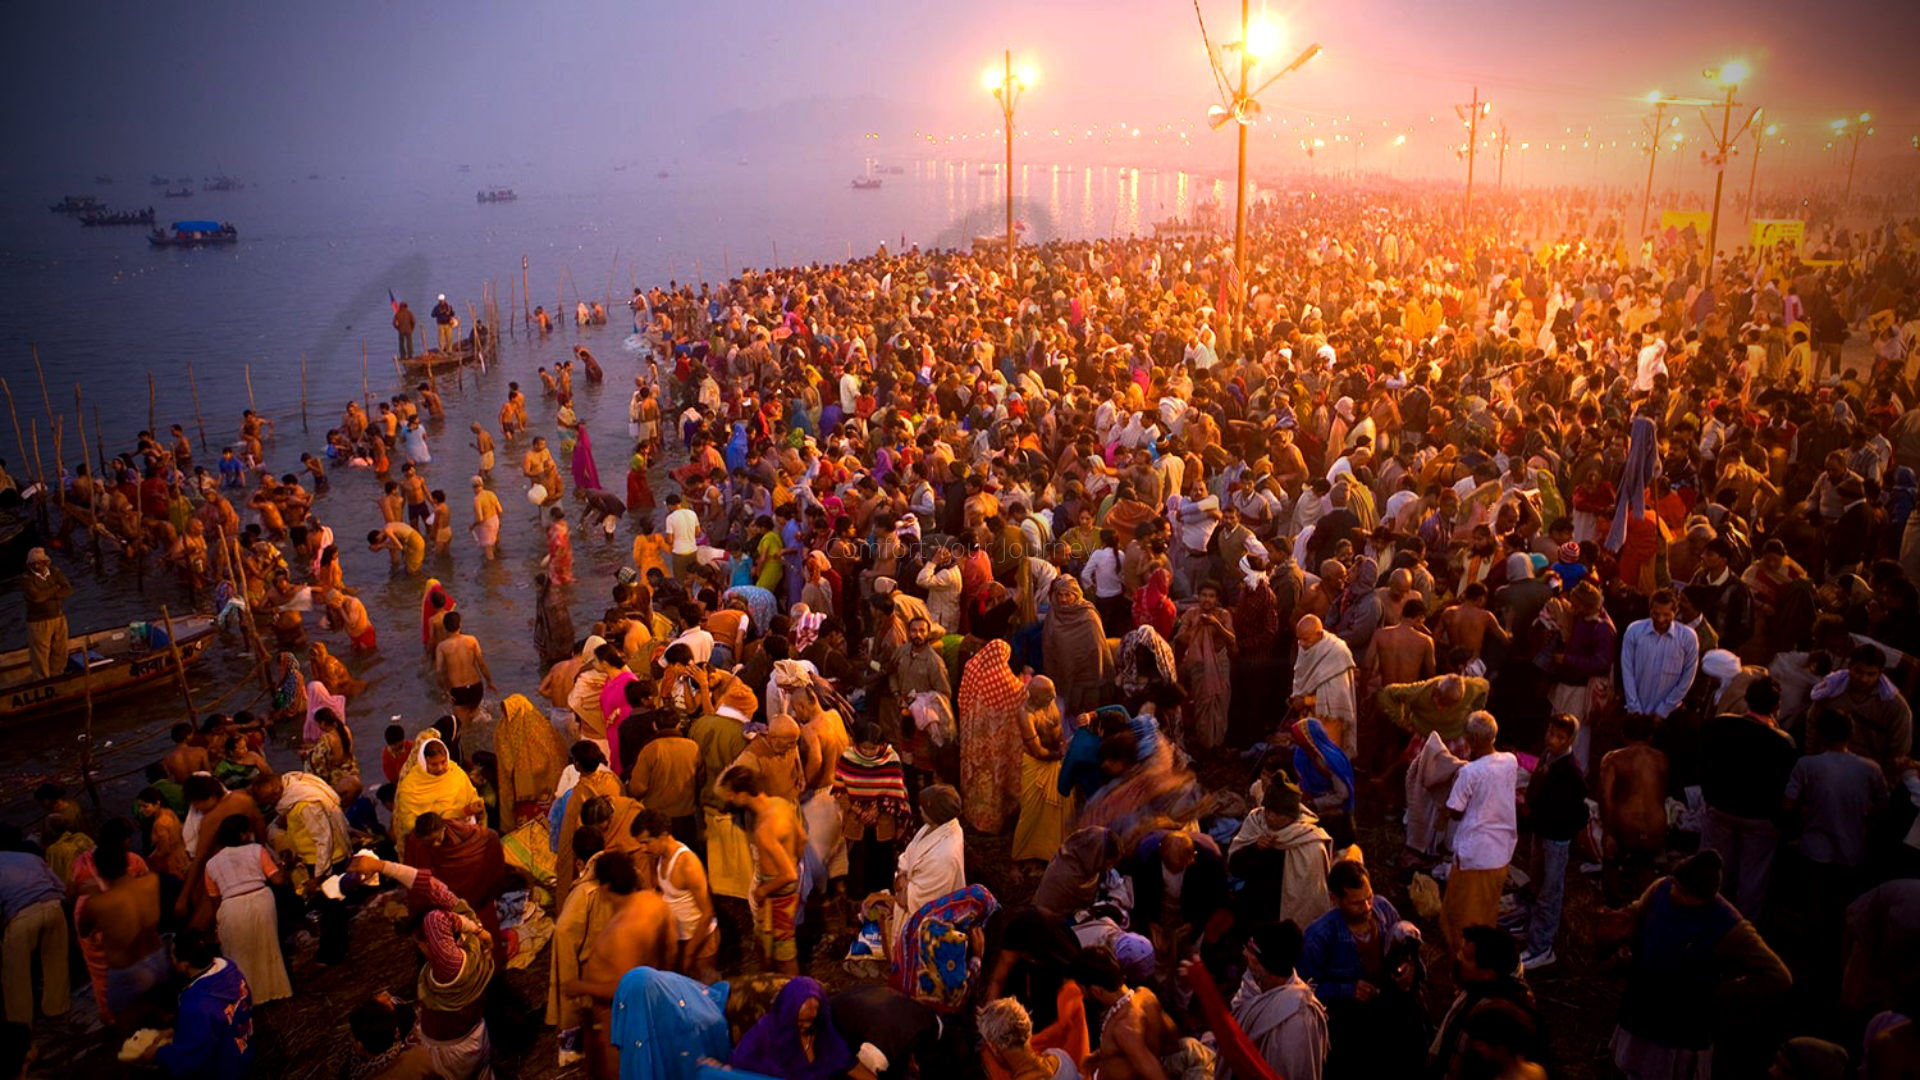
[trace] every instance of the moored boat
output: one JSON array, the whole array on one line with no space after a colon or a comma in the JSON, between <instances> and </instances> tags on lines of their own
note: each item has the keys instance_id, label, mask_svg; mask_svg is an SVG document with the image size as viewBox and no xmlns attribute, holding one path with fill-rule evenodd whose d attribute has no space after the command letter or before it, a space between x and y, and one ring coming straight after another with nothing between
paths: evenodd
<instances>
[{"instance_id":1,"label":"moored boat","mask_svg":"<svg viewBox=\"0 0 1920 1080\"><path fill-rule=\"evenodd\" d=\"M514 189L507 187L495 187L482 190L476 193L476 203L492 203L516 201L518 197Z\"/></svg>"},{"instance_id":2,"label":"moored boat","mask_svg":"<svg viewBox=\"0 0 1920 1080\"><path fill-rule=\"evenodd\" d=\"M181 187L179 188L167 188L163 193L165 197L172 198L177 198L194 197L194 192L191 187Z\"/></svg>"},{"instance_id":3,"label":"moored boat","mask_svg":"<svg viewBox=\"0 0 1920 1080\"><path fill-rule=\"evenodd\" d=\"M136 627L118 627L73 637L69 641L70 654L66 670L45 679L33 679L27 648L0 653L0 726L29 716L66 710L81 704L89 694L97 700L173 674L175 667L162 622L152 622L142 632ZM172 621L181 662L189 665L204 655L217 636L217 623L210 617L192 616Z\"/></svg>"},{"instance_id":4,"label":"moored boat","mask_svg":"<svg viewBox=\"0 0 1920 1080\"><path fill-rule=\"evenodd\" d=\"M851 182L851 187L860 190L871 190L881 188L883 181L878 177L855 177Z\"/></svg>"},{"instance_id":5,"label":"moored boat","mask_svg":"<svg viewBox=\"0 0 1920 1080\"><path fill-rule=\"evenodd\" d=\"M149 242L156 247L185 247L237 243L237 230L232 224L209 221L175 221L167 229L156 228L148 236Z\"/></svg>"},{"instance_id":6,"label":"moored boat","mask_svg":"<svg viewBox=\"0 0 1920 1080\"><path fill-rule=\"evenodd\" d=\"M105 209L97 197L89 195L66 195L61 202L52 205L49 209L54 212L76 214L98 212Z\"/></svg>"}]
</instances>

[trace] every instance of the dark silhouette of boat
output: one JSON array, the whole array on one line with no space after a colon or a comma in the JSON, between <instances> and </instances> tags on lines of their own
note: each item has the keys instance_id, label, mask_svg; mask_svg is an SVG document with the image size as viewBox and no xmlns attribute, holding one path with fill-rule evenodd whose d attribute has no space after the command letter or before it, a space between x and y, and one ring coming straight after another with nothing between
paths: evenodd
<instances>
[{"instance_id":1,"label":"dark silhouette of boat","mask_svg":"<svg viewBox=\"0 0 1920 1080\"><path fill-rule=\"evenodd\" d=\"M201 190L215 192L227 192L240 190L246 187L244 183L234 178L223 174L209 178L203 185Z\"/></svg>"},{"instance_id":2,"label":"dark silhouette of boat","mask_svg":"<svg viewBox=\"0 0 1920 1080\"><path fill-rule=\"evenodd\" d=\"M476 193L476 203L495 203L516 201L518 197L514 189L507 187L495 187L482 190Z\"/></svg>"},{"instance_id":3,"label":"dark silhouette of boat","mask_svg":"<svg viewBox=\"0 0 1920 1080\"><path fill-rule=\"evenodd\" d=\"M148 623L144 636L126 625L75 636L68 642L72 651L63 670L45 679L33 679L26 648L0 654L0 725L32 715L62 711L80 706L88 697L101 698L174 674L177 669L172 651L166 643L164 625L158 620ZM218 637L218 625L212 617L195 615L173 619L180 664L191 664L203 656Z\"/></svg>"},{"instance_id":4,"label":"dark silhouette of boat","mask_svg":"<svg viewBox=\"0 0 1920 1080\"><path fill-rule=\"evenodd\" d=\"M183 187L177 188L167 188L163 193L166 198L178 198L193 197L194 193L191 187Z\"/></svg>"},{"instance_id":5,"label":"dark silhouette of boat","mask_svg":"<svg viewBox=\"0 0 1920 1080\"><path fill-rule=\"evenodd\" d=\"M237 229L229 223L199 220L195 221L175 221L166 229L157 228L148 235L149 242L155 247L193 247L236 243L238 238Z\"/></svg>"},{"instance_id":6,"label":"dark silhouette of boat","mask_svg":"<svg viewBox=\"0 0 1920 1080\"><path fill-rule=\"evenodd\" d=\"M114 183L113 176L103 174L97 175L92 179L94 183L102 185L110 185Z\"/></svg>"},{"instance_id":7,"label":"dark silhouette of boat","mask_svg":"<svg viewBox=\"0 0 1920 1080\"><path fill-rule=\"evenodd\" d=\"M878 177L869 176L867 177L856 177L851 182L851 188L858 190L874 190L882 187L883 181Z\"/></svg>"},{"instance_id":8,"label":"dark silhouette of boat","mask_svg":"<svg viewBox=\"0 0 1920 1080\"><path fill-rule=\"evenodd\" d=\"M151 186L157 186L164 187L172 183L172 179L156 174L151 174L147 182Z\"/></svg>"},{"instance_id":9,"label":"dark silhouette of boat","mask_svg":"<svg viewBox=\"0 0 1920 1080\"><path fill-rule=\"evenodd\" d=\"M106 226L151 225L156 221L156 212L151 206L143 210L110 212L104 211L83 215L80 220L82 225L91 227Z\"/></svg>"},{"instance_id":10,"label":"dark silhouette of boat","mask_svg":"<svg viewBox=\"0 0 1920 1080\"><path fill-rule=\"evenodd\" d=\"M77 214L101 212L106 209L97 197L89 195L66 195L61 202L51 205L52 212Z\"/></svg>"}]
</instances>

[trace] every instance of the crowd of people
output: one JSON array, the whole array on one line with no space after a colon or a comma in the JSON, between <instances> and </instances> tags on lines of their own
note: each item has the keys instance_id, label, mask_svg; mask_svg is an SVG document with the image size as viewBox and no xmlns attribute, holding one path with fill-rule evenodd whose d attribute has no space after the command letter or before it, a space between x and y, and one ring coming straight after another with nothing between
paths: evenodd
<instances>
[{"instance_id":1,"label":"crowd of people","mask_svg":"<svg viewBox=\"0 0 1920 1080\"><path fill-rule=\"evenodd\" d=\"M550 972L544 1018L589 1076L687 1080L715 1067L791 1080L992 1075L1000 1080L1554 1076L1603 1056L1629 1078L1920 1076L1920 793L1908 696L1920 667L1919 234L1913 221L1825 230L1818 267L1777 249L1708 257L1692 233L1626 241L1626 206L1572 191L1498 203L1463 223L1454 200L1420 193L1282 198L1256 213L1239 304L1231 250L1196 240L1061 242L981 255L917 250L635 293L625 491L603 485L569 362L540 371L536 401L512 381L495 426L474 422L470 515L426 480L446 406L429 386L347 414L299 475L270 473L258 417L214 471L148 433L106 481L72 478L82 522L159 551L254 626L277 684L264 710L182 723L128 819L94 824L67 790L49 785L40 835L12 832L0 857L8 1021L47 1015L66 1011L69 929L125 1051L179 1076L238 1077L253 1062L253 1010L300 991L283 952L316 927L318 963L343 962L368 896L403 896L421 973L412 996L368 995L341 1031L347 1078L491 1075L488 986L528 963ZM327 471L373 472L381 524L363 535L420 589L420 642L442 698L384 731L380 782L362 781L351 661L412 646L373 618L344 577L334 528L352 513ZM535 572L537 670L495 671L434 565L513 559ZM1617 1020L1603 1049L1554 1037L1534 981L1619 978ZM611 580L589 580L572 551L631 531L631 562ZM37 567L29 613L40 663L67 587ZM277 725L300 726L298 767L278 770L264 752ZM540 514L537 538L501 504L520 479ZM4 1067L27 1060L30 1036L8 1028ZM141 1036L156 1014L177 1015L170 1041Z\"/></svg>"}]
</instances>

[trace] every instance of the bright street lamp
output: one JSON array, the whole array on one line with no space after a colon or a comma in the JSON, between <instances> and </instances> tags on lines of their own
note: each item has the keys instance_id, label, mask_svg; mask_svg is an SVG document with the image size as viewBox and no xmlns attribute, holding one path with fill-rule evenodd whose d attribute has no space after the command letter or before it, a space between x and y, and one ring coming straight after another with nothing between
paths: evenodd
<instances>
[{"instance_id":1,"label":"bright street lamp","mask_svg":"<svg viewBox=\"0 0 1920 1080\"><path fill-rule=\"evenodd\" d=\"M997 100L1003 113L1006 157L1005 193L1006 203L1006 239L1009 275L1010 280L1017 273L1014 221L1013 186L1013 125L1015 108L1022 91L1037 83L1037 71L1025 64L1016 72L1011 62L1011 53L1008 49L1003 56L1003 68L998 71L990 68L983 73L983 84Z\"/></svg>"}]
</instances>

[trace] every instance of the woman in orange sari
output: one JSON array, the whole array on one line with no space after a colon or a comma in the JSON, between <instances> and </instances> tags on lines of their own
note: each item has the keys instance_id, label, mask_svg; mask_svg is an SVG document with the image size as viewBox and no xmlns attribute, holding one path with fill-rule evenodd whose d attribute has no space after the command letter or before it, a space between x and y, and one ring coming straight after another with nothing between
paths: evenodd
<instances>
[{"instance_id":1,"label":"woman in orange sari","mask_svg":"<svg viewBox=\"0 0 1920 1080\"><path fill-rule=\"evenodd\" d=\"M1010 668L1011 645L1003 638L989 640L965 665L957 700L963 812L969 824L984 833L999 833L1017 802L1022 752L1021 726L1026 702L1025 683Z\"/></svg>"}]
</instances>

